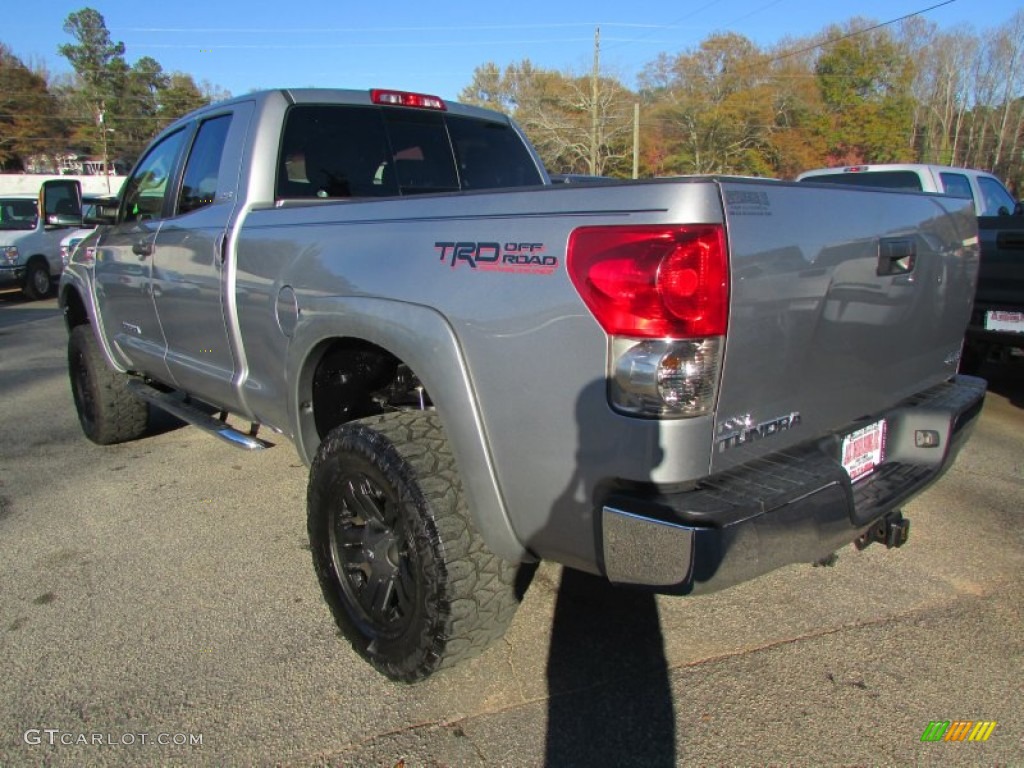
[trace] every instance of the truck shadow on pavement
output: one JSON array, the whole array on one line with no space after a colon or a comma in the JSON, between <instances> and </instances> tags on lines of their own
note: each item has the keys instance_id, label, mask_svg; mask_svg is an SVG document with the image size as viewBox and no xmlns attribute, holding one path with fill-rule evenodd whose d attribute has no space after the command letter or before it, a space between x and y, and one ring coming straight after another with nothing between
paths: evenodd
<instances>
[{"instance_id":1,"label":"truck shadow on pavement","mask_svg":"<svg viewBox=\"0 0 1024 768\"><path fill-rule=\"evenodd\" d=\"M1006 398L1015 406L1019 408L1024 408L1024 358L1015 357L1003 362L990 361L983 364L977 374L988 381L989 390Z\"/></svg>"},{"instance_id":2,"label":"truck shadow on pavement","mask_svg":"<svg viewBox=\"0 0 1024 768\"><path fill-rule=\"evenodd\" d=\"M643 766L650 768L675 765L675 713L655 595L649 591L612 586L607 579L564 566L556 598L547 666L548 702L545 765L551 768L566 766ZM606 383L602 378L585 387L576 400L577 441L574 472L565 490L552 506L548 523L555 530L579 530L579 520L592 520L595 551L601 552L600 500L607 492L606 481L621 451L620 435L607 428L609 409ZM631 443L631 449L644 453L655 467L665 458L657 422L647 422L647 431Z\"/></svg>"},{"instance_id":3,"label":"truck shadow on pavement","mask_svg":"<svg viewBox=\"0 0 1024 768\"><path fill-rule=\"evenodd\" d=\"M60 317L61 313L53 297L39 301L30 300L18 289L0 291L0 329L4 330L13 331L15 327L23 323Z\"/></svg>"},{"instance_id":4,"label":"truck shadow on pavement","mask_svg":"<svg viewBox=\"0 0 1024 768\"><path fill-rule=\"evenodd\" d=\"M547 669L549 693L545 766L675 766L675 714L666 658L654 594L611 586L602 578L564 568L557 596Z\"/></svg>"}]
</instances>

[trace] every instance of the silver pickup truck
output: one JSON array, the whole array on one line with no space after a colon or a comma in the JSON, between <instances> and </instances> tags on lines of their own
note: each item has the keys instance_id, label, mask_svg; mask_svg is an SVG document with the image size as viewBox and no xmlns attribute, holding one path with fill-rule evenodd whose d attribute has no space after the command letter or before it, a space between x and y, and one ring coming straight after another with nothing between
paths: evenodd
<instances>
[{"instance_id":1,"label":"silver pickup truck","mask_svg":"<svg viewBox=\"0 0 1024 768\"><path fill-rule=\"evenodd\" d=\"M145 434L149 406L159 406L242 448L263 449L267 430L289 438L310 468L306 509L314 567L334 617L357 651L393 680L414 681L478 652L504 633L521 596L520 567L546 558L612 581L678 595L721 589L790 563L823 561L847 544L901 546L909 530L900 508L949 467L981 411L984 382L955 374L978 271L977 227L969 201L940 196L813 188L803 184L708 177L587 185L551 185L534 151L508 117L422 95L390 91L276 90L216 104L181 119L158 136L127 180L115 214L77 249L59 287L68 328L70 382L84 433L97 444L123 442Z\"/></svg>"}]
</instances>

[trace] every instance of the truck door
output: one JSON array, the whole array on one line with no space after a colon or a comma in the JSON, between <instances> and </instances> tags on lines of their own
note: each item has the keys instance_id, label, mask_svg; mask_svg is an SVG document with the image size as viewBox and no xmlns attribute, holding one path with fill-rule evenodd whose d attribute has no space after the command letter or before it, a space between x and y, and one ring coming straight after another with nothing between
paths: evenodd
<instances>
[{"instance_id":1,"label":"truck door","mask_svg":"<svg viewBox=\"0 0 1024 768\"><path fill-rule=\"evenodd\" d=\"M151 148L126 182L119 209L117 223L105 229L98 238L95 266L95 288L100 320L108 339L122 358L120 362L130 369L143 372L165 382L170 379L165 361L166 343L158 321L149 286L156 235L167 213L173 177L188 131L181 129L163 138Z\"/></svg>"},{"instance_id":2,"label":"truck door","mask_svg":"<svg viewBox=\"0 0 1024 768\"><path fill-rule=\"evenodd\" d=\"M230 111L203 119L188 142L182 180L174 201L172 214L163 224L158 235L151 285L151 293L167 343L167 366L177 385L182 389L210 403L231 409L237 405L231 383L237 367L229 333L229 319L234 314L227 290L226 274L227 232L235 210L242 135L229 142L231 132L244 133L247 113L252 105L242 104Z\"/></svg>"}]
</instances>

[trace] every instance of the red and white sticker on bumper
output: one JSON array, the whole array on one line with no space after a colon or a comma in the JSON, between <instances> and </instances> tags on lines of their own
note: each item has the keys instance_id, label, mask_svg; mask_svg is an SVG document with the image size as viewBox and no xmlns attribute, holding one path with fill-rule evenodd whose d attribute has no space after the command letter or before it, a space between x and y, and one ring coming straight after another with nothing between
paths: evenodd
<instances>
[{"instance_id":1,"label":"red and white sticker on bumper","mask_svg":"<svg viewBox=\"0 0 1024 768\"><path fill-rule=\"evenodd\" d=\"M1024 333L1024 312L1006 311L986 311L984 326L986 330L995 331Z\"/></svg>"},{"instance_id":2,"label":"red and white sticker on bumper","mask_svg":"<svg viewBox=\"0 0 1024 768\"><path fill-rule=\"evenodd\" d=\"M862 428L846 436L843 440L841 450L841 458L843 466L853 482L866 478L884 461L886 423L884 419Z\"/></svg>"}]
</instances>

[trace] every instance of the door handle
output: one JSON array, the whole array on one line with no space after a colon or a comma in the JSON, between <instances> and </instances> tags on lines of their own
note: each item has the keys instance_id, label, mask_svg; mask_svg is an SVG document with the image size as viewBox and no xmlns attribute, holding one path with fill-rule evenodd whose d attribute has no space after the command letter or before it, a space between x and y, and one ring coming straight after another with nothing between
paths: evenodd
<instances>
[{"instance_id":1,"label":"door handle","mask_svg":"<svg viewBox=\"0 0 1024 768\"><path fill-rule=\"evenodd\" d=\"M899 275L907 274L913 271L916 261L916 247L913 239L905 238L885 238L879 241L879 255L876 276Z\"/></svg>"},{"instance_id":2,"label":"door handle","mask_svg":"<svg viewBox=\"0 0 1024 768\"><path fill-rule=\"evenodd\" d=\"M143 259L151 255L153 251L153 245L151 241L140 241L132 244L132 252L141 259Z\"/></svg>"},{"instance_id":3,"label":"door handle","mask_svg":"<svg viewBox=\"0 0 1024 768\"><path fill-rule=\"evenodd\" d=\"M214 245L218 266L223 266L226 260L227 250L228 244L226 232L221 232L217 237Z\"/></svg>"}]
</instances>

